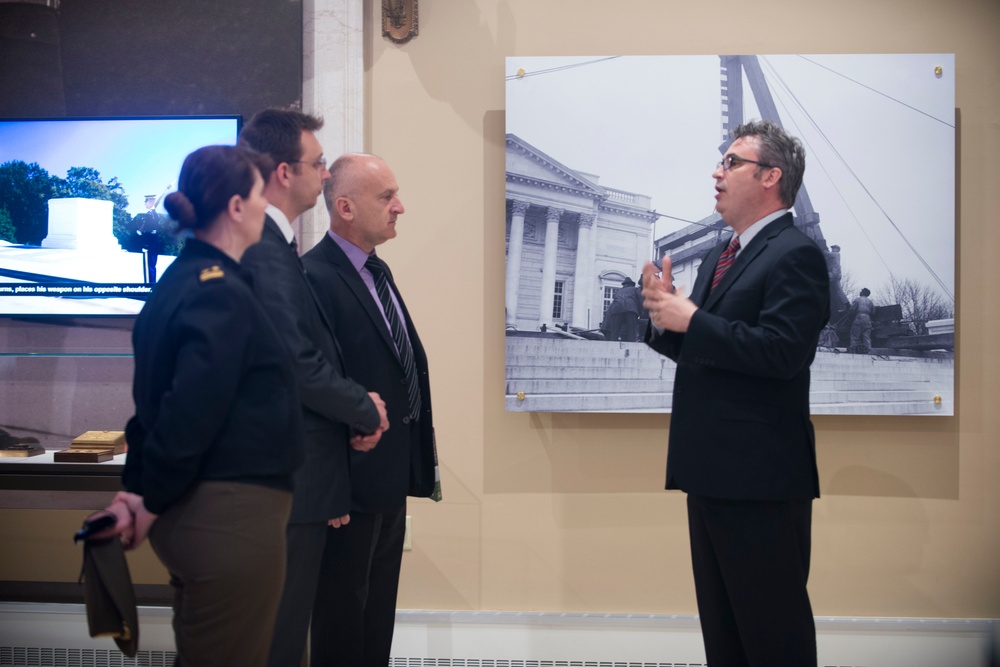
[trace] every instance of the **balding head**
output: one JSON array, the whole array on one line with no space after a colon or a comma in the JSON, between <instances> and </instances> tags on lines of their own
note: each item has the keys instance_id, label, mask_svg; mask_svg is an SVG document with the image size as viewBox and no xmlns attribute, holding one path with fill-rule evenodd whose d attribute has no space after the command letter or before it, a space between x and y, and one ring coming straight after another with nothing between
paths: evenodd
<instances>
[{"instance_id":1,"label":"balding head","mask_svg":"<svg viewBox=\"0 0 1000 667\"><path fill-rule=\"evenodd\" d=\"M398 195L398 186L391 170L381 158L370 154L350 153L340 157L330 167L330 177L324 185L324 196L331 219L330 227L335 233L368 252L387 240L396 236L396 218L405 211Z\"/></svg>"},{"instance_id":2,"label":"balding head","mask_svg":"<svg viewBox=\"0 0 1000 667\"><path fill-rule=\"evenodd\" d=\"M337 158L329 168L330 178L325 182L323 193L327 208L331 212L335 210L335 200L339 197L356 197L359 190L359 183L364 170L359 167L359 163L376 157L371 155L362 153L348 153Z\"/></svg>"}]
</instances>

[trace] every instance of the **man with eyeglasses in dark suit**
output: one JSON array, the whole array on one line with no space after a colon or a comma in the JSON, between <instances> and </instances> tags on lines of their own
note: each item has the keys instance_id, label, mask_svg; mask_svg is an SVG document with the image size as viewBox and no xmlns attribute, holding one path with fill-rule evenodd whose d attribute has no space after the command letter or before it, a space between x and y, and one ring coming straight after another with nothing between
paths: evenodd
<instances>
[{"instance_id":1,"label":"man with eyeglasses in dark suit","mask_svg":"<svg viewBox=\"0 0 1000 667\"><path fill-rule=\"evenodd\" d=\"M734 233L706 255L688 299L674 287L669 257L663 260L662 275L651 262L643 270L645 304L652 320L645 337L650 346L677 362L668 450L666 488L686 491L696 595L708 662L713 667L778 665L815 666L817 661L815 627L807 589L812 501L819 496L814 433L809 414L810 367L820 334L829 317L829 283L822 249L795 227L791 211L804 174L805 156L801 144L774 122L760 121L741 125L715 172L716 210Z\"/></svg>"},{"instance_id":2,"label":"man with eyeglasses in dark suit","mask_svg":"<svg viewBox=\"0 0 1000 667\"><path fill-rule=\"evenodd\" d=\"M242 263L253 275L253 289L293 354L304 418L304 462L295 473L293 503L287 531L287 572L268 663L273 667L295 666L301 664L320 581L332 575L322 568L330 531L347 525L350 519L351 491L349 448L368 450L374 447L388 424L383 400L346 375L343 356L330 321L311 288L300 260L290 222L315 205L329 174L321 146L315 134L323 126L320 119L294 110L268 109L257 113L241 132L240 143L271 157L276 166L263 191L269 202L261 242L247 250ZM314 633L325 633L327 628L314 628Z\"/></svg>"}]
</instances>

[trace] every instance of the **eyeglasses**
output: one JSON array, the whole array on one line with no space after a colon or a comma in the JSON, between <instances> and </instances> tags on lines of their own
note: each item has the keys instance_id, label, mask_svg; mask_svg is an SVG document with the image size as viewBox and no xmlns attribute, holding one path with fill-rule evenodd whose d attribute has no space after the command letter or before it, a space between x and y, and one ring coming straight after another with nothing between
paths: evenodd
<instances>
[{"instance_id":1,"label":"eyeglasses","mask_svg":"<svg viewBox=\"0 0 1000 667\"><path fill-rule=\"evenodd\" d=\"M318 170L326 169L327 165L327 161L325 156L321 156L318 160L312 162L300 160L290 161L291 164L306 164Z\"/></svg>"},{"instance_id":2,"label":"eyeglasses","mask_svg":"<svg viewBox=\"0 0 1000 667\"><path fill-rule=\"evenodd\" d=\"M722 161L717 164L716 168L722 167L724 171L728 171L735 167L737 167L744 163L749 163L758 165L759 167L768 168L776 168L775 166L752 160L740 157L733 154L731 154L724 157Z\"/></svg>"}]
</instances>

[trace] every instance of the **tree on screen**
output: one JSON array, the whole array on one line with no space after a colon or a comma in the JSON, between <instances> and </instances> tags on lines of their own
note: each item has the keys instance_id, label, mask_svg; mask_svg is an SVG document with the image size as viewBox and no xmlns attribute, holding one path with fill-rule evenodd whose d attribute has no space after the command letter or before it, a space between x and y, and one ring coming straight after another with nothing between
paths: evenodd
<instances>
[{"instance_id":1,"label":"tree on screen","mask_svg":"<svg viewBox=\"0 0 1000 667\"><path fill-rule=\"evenodd\" d=\"M100 173L95 169L88 167L71 167L67 172L67 179L57 179L57 197L76 197L111 201L113 205L113 233L123 247L127 248L130 232L128 228L132 218L127 211L128 201L124 188L115 176L106 183L102 181Z\"/></svg>"},{"instance_id":2,"label":"tree on screen","mask_svg":"<svg viewBox=\"0 0 1000 667\"><path fill-rule=\"evenodd\" d=\"M5 205L4 207L0 207L0 241L16 242L15 241L16 232L8 210Z\"/></svg>"},{"instance_id":3,"label":"tree on screen","mask_svg":"<svg viewBox=\"0 0 1000 667\"><path fill-rule=\"evenodd\" d=\"M13 229L13 242L18 244L39 245L48 233L48 214L47 201L55 195L55 181L44 168L35 163L26 163L22 161L12 161L0 165L0 208L6 211Z\"/></svg>"},{"instance_id":4,"label":"tree on screen","mask_svg":"<svg viewBox=\"0 0 1000 667\"><path fill-rule=\"evenodd\" d=\"M113 205L113 233L124 248L134 232L129 229L132 219L127 210L128 202L124 188L115 176L105 183L96 169L88 167L70 167L65 179L53 176L36 163L26 163L22 161L12 161L0 165L0 209L5 212L13 233L3 231L6 227L0 222L0 239L6 239L18 244L39 246L48 234L48 200L55 198L71 198L76 197L111 201Z\"/></svg>"}]
</instances>

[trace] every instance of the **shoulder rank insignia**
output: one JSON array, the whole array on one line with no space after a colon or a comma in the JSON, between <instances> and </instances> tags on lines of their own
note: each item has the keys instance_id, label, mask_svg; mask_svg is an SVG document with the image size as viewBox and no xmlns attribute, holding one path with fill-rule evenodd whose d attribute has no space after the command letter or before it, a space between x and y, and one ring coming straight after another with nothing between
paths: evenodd
<instances>
[{"instance_id":1,"label":"shoulder rank insignia","mask_svg":"<svg viewBox=\"0 0 1000 667\"><path fill-rule=\"evenodd\" d=\"M203 269L200 273L199 280L203 282L224 277L224 271L217 265L213 265L212 267Z\"/></svg>"}]
</instances>

